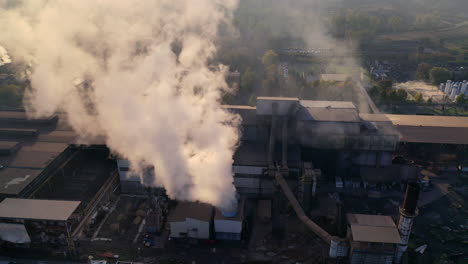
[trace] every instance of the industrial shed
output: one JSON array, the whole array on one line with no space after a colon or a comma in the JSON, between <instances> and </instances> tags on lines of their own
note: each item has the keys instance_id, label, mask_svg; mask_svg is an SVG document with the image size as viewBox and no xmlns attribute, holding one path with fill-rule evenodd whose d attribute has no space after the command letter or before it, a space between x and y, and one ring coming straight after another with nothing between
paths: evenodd
<instances>
[{"instance_id":1,"label":"industrial shed","mask_svg":"<svg viewBox=\"0 0 468 264\"><path fill-rule=\"evenodd\" d=\"M0 203L0 236L3 240L13 244L21 244L32 243L43 247L54 246L61 246L66 245L70 248L73 247L72 237L71 233L77 225L80 220L80 216L76 211L81 202L77 201L43 200L7 198Z\"/></svg>"},{"instance_id":2,"label":"industrial shed","mask_svg":"<svg viewBox=\"0 0 468 264\"><path fill-rule=\"evenodd\" d=\"M196 202L179 202L172 212L170 212L168 220L169 220L171 230L169 235L173 238L183 238L206 239L210 239L210 232L213 216L213 207L208 204Z\"/></svg>"},{"instance_id":3,"label":"industrial shed","mask_svg":"<svg viewBox=\"0 0 468 264\"><path fill-rule=\"evenodd\" d=\"M347 214L348 228L348 236L351 246L350 263L354 264L367 263L380 263L384 264L388 263L392 263L395 255L396 245L401 242L399 232L391 216L354 214Z\"/></svg>"},{"instance_id":4,"label":"industrial shed","mask_svg":"<svg viewBox=\"0 0 468 264\"><path fill-rule=\"evenodd\" d=\"M239 202L234 215L229 215L225 213L218 209L216 209L214 220L215 237L219 240L241 240L243 228L244 218L244 213L245 197Z\"/></svg>"}]
</instances>

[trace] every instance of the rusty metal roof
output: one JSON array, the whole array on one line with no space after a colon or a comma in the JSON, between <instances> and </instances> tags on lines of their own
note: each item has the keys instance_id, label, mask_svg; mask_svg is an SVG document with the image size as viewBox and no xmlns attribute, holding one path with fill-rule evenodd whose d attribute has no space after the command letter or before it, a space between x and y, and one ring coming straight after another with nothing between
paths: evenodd
<instances>
[{"instance_id":1,"label":"rusty metal roof","mask_svg":"<svg viewBox=\"0 0 468 264\"><path fill-rule=\"evenodd\" d=\"M184 221L188 218L204 221L210 221L213 215L213 208L210 204L195 202L184 202L180 201L177 205L175 209L169 214L169 222L179 222Z\"/></svg>"}]
</instances>

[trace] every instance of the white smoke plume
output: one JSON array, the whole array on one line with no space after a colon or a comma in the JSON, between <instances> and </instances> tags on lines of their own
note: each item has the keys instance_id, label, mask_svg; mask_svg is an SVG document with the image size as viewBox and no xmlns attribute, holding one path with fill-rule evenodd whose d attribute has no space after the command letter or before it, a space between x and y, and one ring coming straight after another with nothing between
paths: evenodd
<instances>
[{"instance_id":1,"label":"white smoke plume","mask_svg":"<svg viewBox=\"0 0 468 264\"><path fill-rule=\"evenodd\" d=\"M0 66L2 66L4 65L12 62L9 56L7 51L4 47L0 46Z\"/></svg>"},{"instance_id":2,"label":"white smoke plume","mask_svg":"<svg viewBox=\"0 0 468 264\"><path fill-rule=\"evenodd\" d=\"M229 91L224 76L227 69L221 65L207 65L216 52L215 42L219 24L229 22L232 11L236 8L237 0L130 0L123 1L107 0L47 0L22 1L15 4L0 0L0 43L5 46L14 57L32 63L31 88L25 99L25 106L32 117L48 116L60 110L67 114L69 123L85 142L90 139L103 136L108 146L115 152L131 162L132 169L142 175L147 168L154 168L155 177L150 179L142 177L143 181L152 185L165 187L170 197L183 200L197 200L225 208L229 207L234 200L235 192L231 170L233 153L237 145L239 118L222 109L220 103L223 92Z\"/></svg>"}]
</instances>

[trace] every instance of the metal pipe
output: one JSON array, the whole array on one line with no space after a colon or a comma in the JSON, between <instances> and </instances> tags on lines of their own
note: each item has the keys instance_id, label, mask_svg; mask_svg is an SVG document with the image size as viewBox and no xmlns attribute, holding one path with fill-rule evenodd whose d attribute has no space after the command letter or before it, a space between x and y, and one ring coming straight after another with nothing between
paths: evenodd
<instances>
[{"instance_id":1,"label":"metal pipe","mask_svg":"<svg viewBox=\"0 0 468 264\"><path fill-rule=\"evenodd\" d=\"M287 115L283 118L282 137L282 165L283 169L288 169L287 161L288 143L288 117Z\"/></svg>"},{"instance_id":2,"label":"metal pipe","mask_svg":"<svg viewBox=\"0 0 468 264\"><path fill-rule=\"evenodd\" d=\"M298 104L294 103L292 104L291 104L287 114L283 119L282 136L282 165L283 169L287 170L288 168L287 160L288 150L288 138L289 140L288 133L289 123L290 119L296 111L297 105Z\"/></svg>"},{"instance_id":3,"label":"metal pipe","mask_svg":"<svg viewBox=\"0 0 468 264\"><path fill-rule=\"evenodd\" d=\"M276 180L281 187L285 195L288 199L291 205L295 211L299 219L307 226L317 235L327 243L330 244L333 237L326 231L318 225L313 221L307 217L299 203L290 189L287 183L280 172L277 172L275 175Z\"/></svg>"},{"instance_id":4,"label":"metal pipe","mask_svg":"<svg viewBox=\"0 0 468 264\"><path fill-rule=\"evenodd\" d=\"M275 145L276 127L277 111L278 105L275 101L275 103L272 103L272 112L271 123L270 134L268 152L268 165L270 170L274 169L273 158L273 154Z\"/></svg>"}]
</instances>

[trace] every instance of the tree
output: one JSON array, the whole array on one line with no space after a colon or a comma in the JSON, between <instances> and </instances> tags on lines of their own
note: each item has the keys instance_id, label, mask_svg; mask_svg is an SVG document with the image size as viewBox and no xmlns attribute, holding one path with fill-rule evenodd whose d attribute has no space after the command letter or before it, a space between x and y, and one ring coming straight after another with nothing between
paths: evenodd
<instances>
[{"instance_id":1,"label":"tree","mask_svg":"<svg viewBox=\"0 0 468 264\"><path fill-rule=\"evenodd\" d=\"M392 88L393 84L393 81L391 80L381 80L376 84L380 87L385 90L388 89Z\"/></svg>"},{"instance_id":2,"label":"tree","mask_svg":"<svg viewBox=\"0 0 468 264\"><path fill-rule=\"evenodd\" d=\"M418 92L415 96L415 102L420 103L422 103L424 101L423 96L424 95L420 92Z\"/></svg>"},{"instance_id":3,"label":"tree","mask_svg":"<svg viewBox=\"0 0 468 264\"><path fill-rule=\"evenodd\" d=\"M406 100L408 95L406 91L407 90L405 90L401 88L397 89L396 93L396 97L397 101L404 101Z\"/></svg>"},{"instance_id":4,"label":"tree","mask_svg":"<svg viewBox=\"0 0 468 264\"><path fill-rule=\"evenodd\" d=\"M430 76L429 75L430 71L433 67L433 66L427 63L422 63L418 65L416 72L416 78L420 80L428 80Z\"/></svg>"},{"instance_id":5,"label":"tree","mask_svg":"<svg viewBox=\"0 0 468 264\"><path fill-rule=\"evenodd\" d=\"M276 64L278 60L278 54L272 50L268 50L263 56L262 58L262 62L265 67L271 66Z\"/></svg>"},{"instance_id":6,"label":"tree","mask_svg":"<svg viewBox=\"0 0 468 264\"><path fill-rule=\"evenodd\" d=\"M468 97L467 99L464 93L460 93L456 98L456 104L461 105L465 105L468 101Z\"/></svg>"},{"instance_id":7,"label":"tree","mask_svg":"<svg viewBox=\"0 0 468 264\"><path fill-rule=\"evenodd\" d=\"M448 80L452 78L452 74L448 69L440 67L435 67L431 69L429 73L430 79L432 83L437 85L441 83L445 83Z\"/></svg>"},{"instance_id":8,"label":"tree","mask_svg":"<svg viewBox=\"0 0 468 264\"><path fill-rule=\"evenodd\" d=\"M17 85L11 84L8 85L4 85L0 86L0 105L2 105L10 107L20 107L22 103L22 97L25 89Z\"/></svg>"},{"instance_id":9,"label":"tree","mask_svg":"<svg viewBox=\"0 0 468 264\"><path fill-rule=\"evenodd\" d=\"M241 90L247 92L247 93L251 93L253 90L253 88L255 80L255 75L253 71L252 71L250 67L247 67L244 73L242 74L241 79Z\"/></svg>"}]
</instances>

